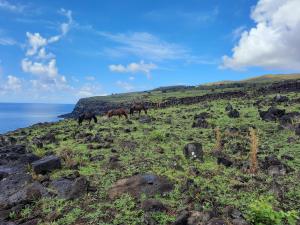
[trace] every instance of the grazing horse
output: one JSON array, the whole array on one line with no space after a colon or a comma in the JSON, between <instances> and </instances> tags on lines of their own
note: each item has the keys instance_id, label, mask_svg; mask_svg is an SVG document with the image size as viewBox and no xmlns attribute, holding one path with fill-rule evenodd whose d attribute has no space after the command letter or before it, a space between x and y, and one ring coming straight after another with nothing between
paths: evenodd
<instances>
[{"instance_id":1,"label":"grazing horse","mask_svg":"<svg viewBox=\"0 0 300 225\"><path fill-rule=\"evenodd\" d=\"M138 111L139 113L140 116L142 109L145 113L146 115L147 113L147 108L143 105L145 104L138 103L140 104L135 104L137 103L133 104L130 108L130 115L133 115L135 111Z\"/></svg>"},{"instance_id":2,"label":"grazing horse","mask_svg":"<svg viewBox=\"0 0 300 225\"><path fill-rule=\"evenodd\" d=\"M92 119L93 119L95 123L97 123L97 119L95 113L89 113L85 112L85 113L80 114L78 118L78 125L81 125L84 120L88 120L89 121L89 125Z\"/></svg>"},{"instance_id":3,"label":"grazing horse","mask_svg":"<svg viewBox=\"0 0 300 225\"><path fill-rule=\"evenodd\" d=\"M116 109L108 111L107 115L108 117L109 118L113 116L119 116L119 119L122 115L123 116L127 119L128 119L128 117L125 109L121 108L117 109Z\"/></svg>"}]
</instances>

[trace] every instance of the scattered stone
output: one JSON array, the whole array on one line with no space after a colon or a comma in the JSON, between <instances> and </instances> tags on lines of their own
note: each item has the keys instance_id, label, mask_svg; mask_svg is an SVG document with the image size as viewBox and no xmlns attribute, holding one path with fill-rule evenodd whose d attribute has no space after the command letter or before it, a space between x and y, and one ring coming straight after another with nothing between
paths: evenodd
<instances>
[{"instance_id":1,"label":"scattered stone","mask_svg":"<svg viewBox=\"0 0 300 225\"><path fill-rule=\"evenodd\" d=\"M145 211L147 212L152 211L166 211L167 209L167 208L164 204L157 200L153 199L149 199L144 201L143 201L141 205L141 208Z\"/></svg>"},{"instance_id":2,"label":"scattered stone","mask_svg":"<svg viewBox=\"0 0 300 225\"><path fill-rule=\"evenodd\" d=\"M290 100L289 99L287 96L280 95L278 94L273 98L273 102L274 101L278 103L286 102Z\"/></svg>"},{"instance_id":3,"label":"scattered stone","mask_svg":"<svg viewBox=\"0 0 300 225\"><path fill-rule=\"evenodd\" d=\"M274 107L270 107L267 111L259 111L260 117L263 119L261 120L270 121L276 121L281 117L284 115L285 115L285 110L278 109Z\"/></svg>"},{"instance_id":4,"label":"scattered stone","mask_svg":"<svg viewBox=\"0 0 300 225\"><path fill-rule=\"evenodd\" d=\"M206 212L192 211L190 214L190 215L187 222L188 225L192 225L205 224L211 219L211 214L210 212Z\"/></svg>"},{"instance_id":5,"label":"scattered stone","mask_svg":"<svg viewBox=\"0 0 300 225\"><path fill-rule=\"evenodd\" d=\"M90 157L90 161L94 162L95 161L100 161L104 160L105 156L104 158L104 155L95 155L97 156Z\"/></svg>"},{"instance_id":6,"label":"scattered stone","mask_svg":"<svg viewBox=\"0 0 300 225\"><path fill-rule=\"evenodd\" d=\"M142 115L139 120L140 123L151 123L152 122L152 118L150 116L146 115Z\"/></svg>"},{"instance_id":7,"label":"scattered stone","mask_svg":"<svg viewBox=\"0 0 300 225\"><path fill-rule=\"evenodd\" d=\"M214 218L210 220L209 221L207 224L208 225L228 225L227 221L221 218Z\"/></svg>"},{"instance_id":8,"label":"scattered stone","mask_svg":"<svg viewBox=\"0 0 300 225\"><path fill-rule=\"evenodd\" d=\"M231 118L239 118L240 116L240 114L238 110L236 109L232 109L234 110L230 110L228 113L228 116Z\"/></svg>"},{"instance_id":9,"label":"scattered stone","mask_svg":"<svg viewBox=\"0 0 300 225\"><path fill-rule=\"evenodd\" d=\"M37 174L44 174L50 172L54 170L62 168L61 167L61 162L60 158L54 155L50 155L43 158L32 163L32 167L34 172Z\"/></svg>"},{"instance_id":10,"label":"scattered stone","mask_svg":"<svg viewBox=\"0 0 300 225\"><path fill-rule=\"evenodd\" d=\"M188 219L190 215L191 214L187 211L185 210L183 211L178 215L176 219L173 223L172 225L188 225Z\"/></svg>"},{"instance_id":11,"label":"scattered stone","mask_svg":"<svg viewBox=\"0 0 300 225\"><path fill-rule=\"evenodd\" d=\"M87 181L85 177L79 177L74 180L73 180L65 178L60 178L51 182L50 185L51 188L54 189L57 194L58 197L61 198L69 200L78 198L84 195L87 191L89 186L89 182Z\"/></svg>"},{"instance_id":12,"label":"scattered stone","mask_svg":"<svg viewBox=\"0 0 300 225\"><path fill-rule=\"evenodd\" d=\"M152 196L156 194L163 194L163 193L171 191L173 189L173 185L167 178L154 175L155 174L146 174L144 175L137 175L119 180L111 187L108 193L110 199L113 199L125 193L129 193L130 194L134 197L138 198L143 194L147 195L148 196Z\"/></svg>"},{"instance_id":13,"label":"scattered stone","mask_svg":"<svg viewBox=\"0 0 300 225\"><path fill-rule=\"evenodd\" d=\"M204 160L204 152L203 152L201 143L189 143L184 147L183 152L186 158L193 159L197 159L203 162Z\"/></svg>"},{"instance_id":14,"label":"scattered stone","mask_svg":"<svg viewBox=\"0 0 300 225\"><path fill-rule=\"evenodd\" d=\"M218 156L217 159L217 163L220 165L221 164L225 166L225 167L229 167L232 166L233 163L228 157L224 156Z\"/></svg>"},{"instance_id":15,"label":"scattered stone","mask_svg":"<svg viewBox=\"0 0 300 225\"><path fill-rule=\"evenodd\" d=\"M225 112L226 110L228 112L233 110L233 107L229 102L225 108Z\"/></svg>"},{"instance_id":16,"label":"scattered stone","mask_svg":"<svg viewBox=\"0 0 300 225\"><path fill-rule=\"evenodd\" d=\"M196 118L192 125L193 128L203 128L205 129L209 127L209 125L207 121L205 119L201 118L197 118L197 120Z\"/></svg>"}]
</instances>

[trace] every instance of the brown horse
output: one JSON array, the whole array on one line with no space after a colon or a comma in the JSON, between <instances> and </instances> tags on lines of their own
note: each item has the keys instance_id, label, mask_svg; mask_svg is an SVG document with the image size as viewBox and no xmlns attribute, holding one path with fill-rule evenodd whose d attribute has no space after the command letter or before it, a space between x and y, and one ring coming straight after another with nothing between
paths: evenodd
<instances>
[{"instance_id":1,"label":"brown horse","mask_svg":"<svg viewBox=\"0 0 300 225\"><path fill-rule=\"evenodd\" d=\"M139 114L140 116L142 109L145 113L146 115L147 113L147 109L144 104L138 103L138 104L137 103L133 104L130 108L130 115L133 115L136 110Z\"/></svg>"},{"instance_id":2,"label":"brown horse","mask_svg":"<svg viewBox=\"0 0 300 225\"><path fill-rule=\"evenodd\" d=\"M113 116L119 116L119 119L122 115L123 116L127 119L128 119L128 117L125 109L121 108L117 109L116 109L108 111L107 115L108 117L109 118Z\"/></svg>"}]
</instances>

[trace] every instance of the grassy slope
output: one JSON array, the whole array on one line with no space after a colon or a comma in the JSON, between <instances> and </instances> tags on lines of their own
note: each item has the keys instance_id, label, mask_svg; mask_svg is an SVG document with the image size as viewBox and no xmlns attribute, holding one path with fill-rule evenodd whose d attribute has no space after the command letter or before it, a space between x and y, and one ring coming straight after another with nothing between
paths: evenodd
<instances>
[{"instance_id":1,"label":"grassy slope","mask_svg":"<svg viewBox=\"0 0 300 225\"><path fill-rule=\"evenodd\" d=\"M229 80L216 82L208 83L205 85L218 85L222 84L239 83L266 83L280 81L298 79L300 79L300 74L275 74L277 75L271 74L267 74L269 75L264 75L250 78L248 79L237 81L233 81Z\"/></svg>"},{"instance_id":2,"label":"grassy slope","mask_svg":"<svg viewBox=\"0 0 300 225\"><path fill-rule=\"evenodd\" d=\"M175 184L175 190L163 197L155 196L169 207L169 212L158 212L151 215L159 224L169 224L183 208L188 206L186 202L187 197L191 197L193 202L188 205L195 210L210 210L215 204L221 211L225 206L233 205L246 215L250 213L249 204L260 197L265 196L273 196L278 200L273 205L285 211L292 210L300 211L300 191L298 182L300 165L300 140L291 130L278 130L278 124L274 122L267 122L260 120L257 109L251 104L258 99L249 99L245 100L235 100L230 103L240 109L241 117L233 120L227 116L224 109L228 101L221 100L210 102L206 105L198 104L187 106L179 106L157 110L150 110L149 115L157 120L149 124L141 124L136 117L130 120L134 123L129 124L123 119L114 118L108 121L105 117L99 118L99 123L91 127L87 126L78 127L75 120L66 120L47 127L28 128L24 130L31 130L30 139L51 131L56 134L60 142L56 145L50 145L40 149L33 146L33 151L41 156L52 150L58 155L62 155L66 152L70 153L69 160L79 163L79 172L87 177L97 189L97 193L90 193L80 200L66 201L55 198L43 199L28 207L17 217L28 217L35 213L43 218L42 224L136 224L142 224L143 212L139 206L139 202L126 195L114 201L107 200L107 191L116 180L138 173L153 173L169 177ZM277 177L277 181L281 187L285 188L284 199L277 198L271 190L273 179L263 171L259 170L258 174L253 176L234 167L227 168L217 164L216 159L211 154L215 143L214 132L212 128L205 129L191 128L194 115L203 112L207 112L212 116L208 120L211 125L217 126L221 129L222 137L226 142L223 151L233 159L238 161L249 160L249 144L247 131L250 125L256 125L259 141L259 159L262 160L266 155L275 154L279 157L284 154L293 155L295 159L286 163L296 171L285 176ZM112 135L114 139L113 147L93 150L88 149L88 144L81 143L74 139L72 135L81 132L98 134L104 137ZM201 142L205 152L204 163L185 159L182 152L184 145L190 142ZM122 169L107 169L109 157L116 154L120 156ZM51 178L57 178L72 173L72 169L65 164L63 169L51 173ZM201 189L199 193L195 187L182 193L182 185L188 178L193 179L196 185ZM231 136L225 130L230 127L236 127L247 132ZM133 150L122 147L122 141L132 141L137 143L137 147ZM300 111L299 105L280 106L288 111ZM91 162L89 157L102 154L106 158L101 161ZM234 154L233 151L237 143L241 143L245 152ZM49 222L47 215L53 211L59 215L55 221ZM192 167L200 171L200 175L192 174ZM296 138L294 143L286 142L289 137ZM164 149L163 155L157 152L158 147ZM129 133L124 132L124 128L129 128L133 131ZM290 93L291 98L299 97L298 94ZM116 149L118 153L111 153L112 148ZM237 190L239 184L242 188ZM266 99L273 96L265 96Z\"/></svg>"}]
</instances>

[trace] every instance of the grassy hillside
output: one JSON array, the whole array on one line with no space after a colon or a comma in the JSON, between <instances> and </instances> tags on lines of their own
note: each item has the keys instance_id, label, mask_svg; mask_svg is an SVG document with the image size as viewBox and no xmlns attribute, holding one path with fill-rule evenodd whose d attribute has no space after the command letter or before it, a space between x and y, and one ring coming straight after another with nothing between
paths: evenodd
<instances>
[{"instance_id":1,"label":"grassy hillside","mask_svg":"<svg viewBox=\"0 0 300 225\"><path fill-rule=\"evenodd\" d=\"M265 75L249 78L249 79L233 81L234 80L229 80L223 81L213 82L205 84L206 85L212 86L213 85L227 84L236 83L269 83L281 81L290 80L294 80L300 79L300 74L267 74L269 75Z\"/></svg>"},{"instance_id":2,"label":"grassy hillside","mask_svg":"<svg viewBox=\"0 0 300 225\"><path fill-rule=\"evenodd\" d=\"M224 224L239 224L237 220L246 224L296 224L297 214L300 210L299 174L300 170L300 138L295 133L294 128L300 121L296 116L290 126L282 127L278 121L267 122L260 119L256 102L262 100L259 110L267 110L269 106L274 105L289 112L298 112L300 108L294 100L300 97L299 93L288 93L289 103L273 103L273 95L262 96L254 99L250 98L212 101L201 104L175 106L163 109L150 110L148 117L140 117L136 115L128 120L115 118L98 117L98 124L78 126L76 121L71 119L48 125L38 125L9 134L22 142L22 136L26 136L24 141L32 149L33 153L41 157L51 153L61 157L63 164L62 168L49 173L48 180L52 181L59 178L71 176L75 173L86 177L96 190L74 200L66 200L55 196L43 197L25 205L20 211L10 215L10 220L28 220L37 217L39 224L50 225L83 224L171 224L186 211L192 224L213 224L212 221L222 220ZM137 174L153 174L165 177L175 185L171 192L149 196L145 194L138 198L126 193L114 199L109 198L110 189L118 179L130 177ZM184 148L187 143L201 143L204 155L202 160L186 158ZM34 144L34 139L49 133L54 134L57 141L39 147ZM266 166L266 158L273 155L278 159L278 163L284 164L289 170L280 171ZM149 210L142 205L148 199L154 199L164 205L165 209ZM239 118L230 118L225 109L229 102L241 113ZM194 117L200 114L204 115L207 124L204 128L191 126L195 121ZM253 156L257 163L257 173L250 172L249 167L253 162ZM157 93L153 93L152 98L163 98ZM219 155L231 162L219 161ZM180 94L195 94L190 90ZM37 176L36 180L42 180L46 177ZM136 96L135 92L124 96ZM253 126L255 134L250 133ZM235 209L234 214L228 209ZM104 97L114 99L115 96ZM118 158L117 162L111 159Z\"/></svg>"}]
</instances>

